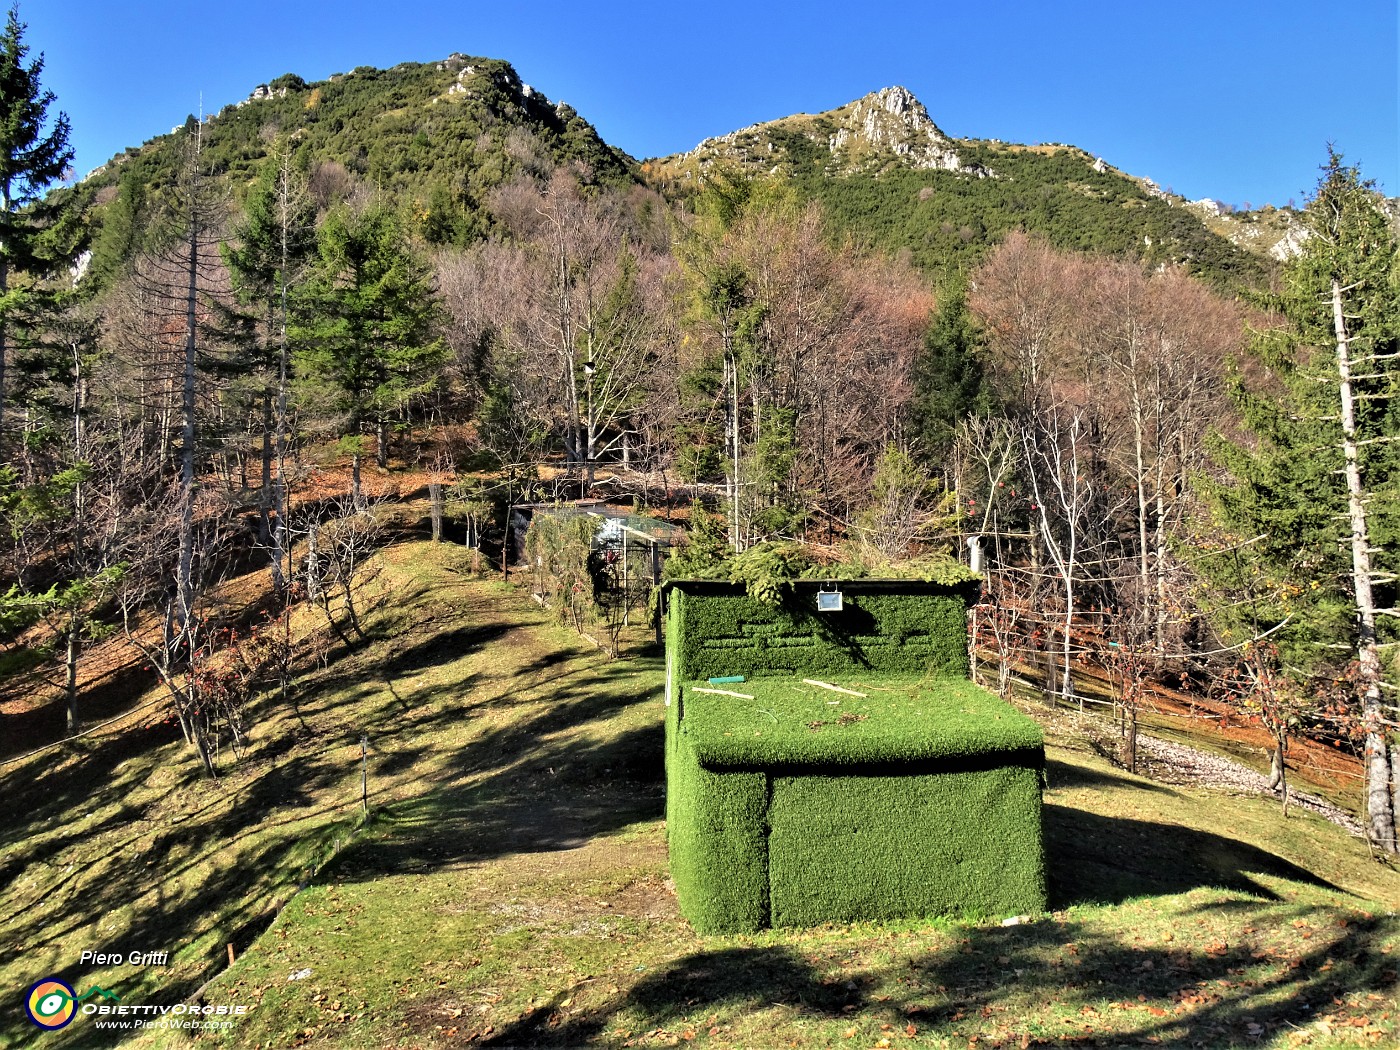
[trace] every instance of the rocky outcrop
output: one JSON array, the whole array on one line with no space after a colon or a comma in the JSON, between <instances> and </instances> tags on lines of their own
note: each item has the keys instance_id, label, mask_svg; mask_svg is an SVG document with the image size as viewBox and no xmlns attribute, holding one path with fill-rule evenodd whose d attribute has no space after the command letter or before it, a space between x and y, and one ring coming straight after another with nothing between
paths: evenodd
<instances>
[{"instance_id":1,"label":"rocky outcrop","mask_svg":"<svg viewBox=\"0 0 1400 1050\"><path fill-rule=\"evenodd\" d=\"M1158 199L1172 202L1174 198L1173 195L1162 189L1152 178L1142 177L1138 181L1147 194Z\"/></svg>"},{"instance_id":2,"label":"rocky outcrop","mask_svg":"<svg viewBox=\"0 0 1400 1050\"><path fill-rule=\"evenodd\" d=\"M446 97L472 94L472 80L479 74L486 76L495 87L525 100L533 99L537 93L533 87L521 81L513 69L505 64L496 69L490 64L483 68L465 61L464 55L455 54L435 66L438 71L454 70L457 74L445 93Z\"/></svg>"},{"instance_id":3,"label":"rocky outcrop","mask_svg":"<svg viewBox=\"0 0 1400 1050\"><path fill-rule=\"evenodd\" d=\"M950 141L932 121L925 107L911 92L900 86L893 86L868 95L844 108L841 125L827 143L838 164L846 157L854 159L870 152L892 154L906 166L919 169L962 170L962 164Z\"/></svg>"},{"instance_id":4,"label":"rocky outcrop","mask_svg":"<svg viewBox=\"0 0 1400 1050\"><path fill-rule=\"evenodd\" d=\"M1270 256L1280 261L1285 261L1301 253L1303 245L1312 234L1302 223L1295 220L1290 220L1287 225L1282 235L1269 250Z\"/></svg>"},{"instance_id":5,"label":"rocky outcrop","mask_svg":"<svg viewBox=\"0 0 1400 1050\"><path fill-rule=\"evenodd\" d=\"M254 102L275 98L285 97L289 88L285 86L275 90L266 84L260 84L253 91L248 98L236 103L236 107L240 108Z\"/></svg>"},{"instance_id":6,"label":"rocky outcrop","mask_svg":"<svg viewBox=\"0 0 1400 1050\"><path fill-rule=\"evenodd\" d=\"M890 165L919 169L946 170L983 178L994 174L981 166L963 164L953 141L935 125L923 104L905 88L892 85L839 108L816 116L801 114L773 122L757 124L702 141L695 149L661 165L672 163L682 171L702 170L719 160L769 172L778 172L788 151L782 145L800 134L830 158L823 167L830 174L880 170Z\"/></svg>"},{"instance_id":7,"label":"rocky outcrop","mask_svg":"<svg viewBox=\"0 0 1400 1050\"><path fill-rule=\"evenodd\" d=\"M89 270L93 254L91 250L86 250L78 255L69 269L72 287L76 288L86 275Z\"/></svg>"}]
</instances>

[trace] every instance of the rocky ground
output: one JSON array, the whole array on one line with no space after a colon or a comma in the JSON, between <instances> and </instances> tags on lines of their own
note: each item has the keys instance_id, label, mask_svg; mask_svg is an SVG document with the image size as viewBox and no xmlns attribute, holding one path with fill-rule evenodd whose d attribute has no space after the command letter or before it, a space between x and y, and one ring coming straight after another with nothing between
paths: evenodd
<instances>
[{"instance_id":1,"label":"rocky ground","mask_svg":"<svg viewBox=\"0 0 1400 1050\"><path fill-rule=\"evenodd\" d=\"M1280 796L1280 792L1269 787L1268 777L1230 759L1185 745L1140 734L1138 739L1139 759L1139 772L1155 780L1166 783L1199 785L1243 794ZM1358 836L1363 836L1363 828L1350 814L1315 795L1290 790L1290 803L1312 811Z\"/></svg>"}]
</instances>

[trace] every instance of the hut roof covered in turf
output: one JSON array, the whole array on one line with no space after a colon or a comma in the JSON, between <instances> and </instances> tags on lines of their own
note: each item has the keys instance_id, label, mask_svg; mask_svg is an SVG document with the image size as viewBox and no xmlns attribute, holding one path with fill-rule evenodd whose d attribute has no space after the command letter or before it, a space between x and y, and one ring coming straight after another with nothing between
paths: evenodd
<instances>
[{"instance_id":1,"label":"hut roof covered in turf","mask_svg":"<svg viewBox=\"0 0 1400 1050\"><path fill-rule=\"evenodd\" d=\"M837 690L808 684L796 678L766 678L735 684L683 683L683 732L690 738L701 765L713 769L770 768L788 766L857 766L898 762L961 761L993 756L1003 759L1025 752L1024 762L1040 766L1043 739L1039 725L994 695L968 681L942 679L922 680L865 677L822 678Z\"/></svg>"}]
</instances>

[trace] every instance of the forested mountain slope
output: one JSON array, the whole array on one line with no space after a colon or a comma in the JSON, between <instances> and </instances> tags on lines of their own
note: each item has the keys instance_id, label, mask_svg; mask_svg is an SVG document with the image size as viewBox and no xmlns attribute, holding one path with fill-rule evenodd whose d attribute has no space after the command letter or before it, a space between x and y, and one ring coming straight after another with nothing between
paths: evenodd
<instances>
[{"instance_id":1,"label":"forested mountain slope","mask_svg":"<svg viewBox=\"0 0 1400 1050\"><path fill-rule=\"evenodd\" d=\"M1181 264L1216 283L1231 286L1259 282L1269 270L1267 251L1278 239L1242 238L1251 251L1231 242L1229 220L1217 217L1220 232L1205 225L1206 210L1116 169L1079 148L1065 144L1017 145L989 139L952 139L932 122L924 105L905 89L892 86L820 115L799 114L706 140L691 152L647 162L642 168L663 190L683 197L720 172L788 177L807 195L821 202L839 226L886 249L906 251L925 271L965 270L1011 229L1039 235L1061 248L1140 258L1151 264Z\"/></svg>"},{"instance_id":2,"label":"forested mountain slope","mask_svg":"<svg viewBox=\"0 0 1400 1050\"><path fill-rule=\"evenodd\" d=\"M279 137L293 144L324 198L344 195L358 187L380 191L408 216L425 243L465 246L492 232L485 196L518 175L578 161L600 182L621 186L642 173L671 200L690 200L707 176L772 177L789 183L826 209L837 231L884 250L903 252L926 273L965 272L1011 229L1041 236L1059 248L1139 258L1150 264L1178 264L1222 287L1258 285L1271 270L1273 253L1291 251L1296 222L1289 210L1230 214L1209 202L1189 203L1068 144L1017 145L990 139L952 139L939 130L920 101L902 87L885 88L827 113L795 115L708 139L691 152L638 164L621 150L604 142L583 116L525 84L506 61L455 54L440 62L403 63L385 71L366 66L313 83L291 72L255 88L249 98L209 116L203 128L205 163L212 174L226 175L237 198ZM93 253L110 264L134 251L128 213L146 210L175 179L180 165L179 137L171 131L114 157L70 191L84 204L93 204Z\"/></svg>"},{"instance_id":3,"label":"forested mountain slope","mask_svg":"<svg viewBox=\"0 0 1400 1050\"><path fill-rule=\"evenodd\" d=\"M366 65L312 84L292 72L256 88L248 99L220 110L205 121L202 133L202 164L211 176L226 176L233 196L240 197L278 140L292 144L323 202L350 195L359 187L384 193L413 220L417 232L427 244L466 244L487 234L490 225L482 204L485 194L519 174L573 162L583 163L597 181L612 185L632 182L634 161L599 138L595 129L564 102L555 103L523 81L507 61L455 55L436 63L404 63L384 71ZM90 174L72 191L82 204L97 204L94 252L99 259L128 255L132 249L129 215L147 209L177 180L183 152L178 128L118 155Z\"/></svg>"}]
</instances>

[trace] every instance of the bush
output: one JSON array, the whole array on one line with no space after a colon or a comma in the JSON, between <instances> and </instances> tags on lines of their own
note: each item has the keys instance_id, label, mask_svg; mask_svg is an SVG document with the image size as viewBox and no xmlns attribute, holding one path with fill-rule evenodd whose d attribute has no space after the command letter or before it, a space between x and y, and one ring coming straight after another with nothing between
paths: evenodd
<instances>
[{"instance_id":1,"label":"bush","mask_svg":"<svg viewBox=\"0 0 1400 1050\"><path fill-rule=\"evenodd\" d=\"M525 550L530 568L533 589L560 620L580 629L592 612L595 602L595 582L590 566L592 544L599 522L593 516L560 508L552 512L541 511L534 514L526 535Z\"/></svg>"}]
</instances>

